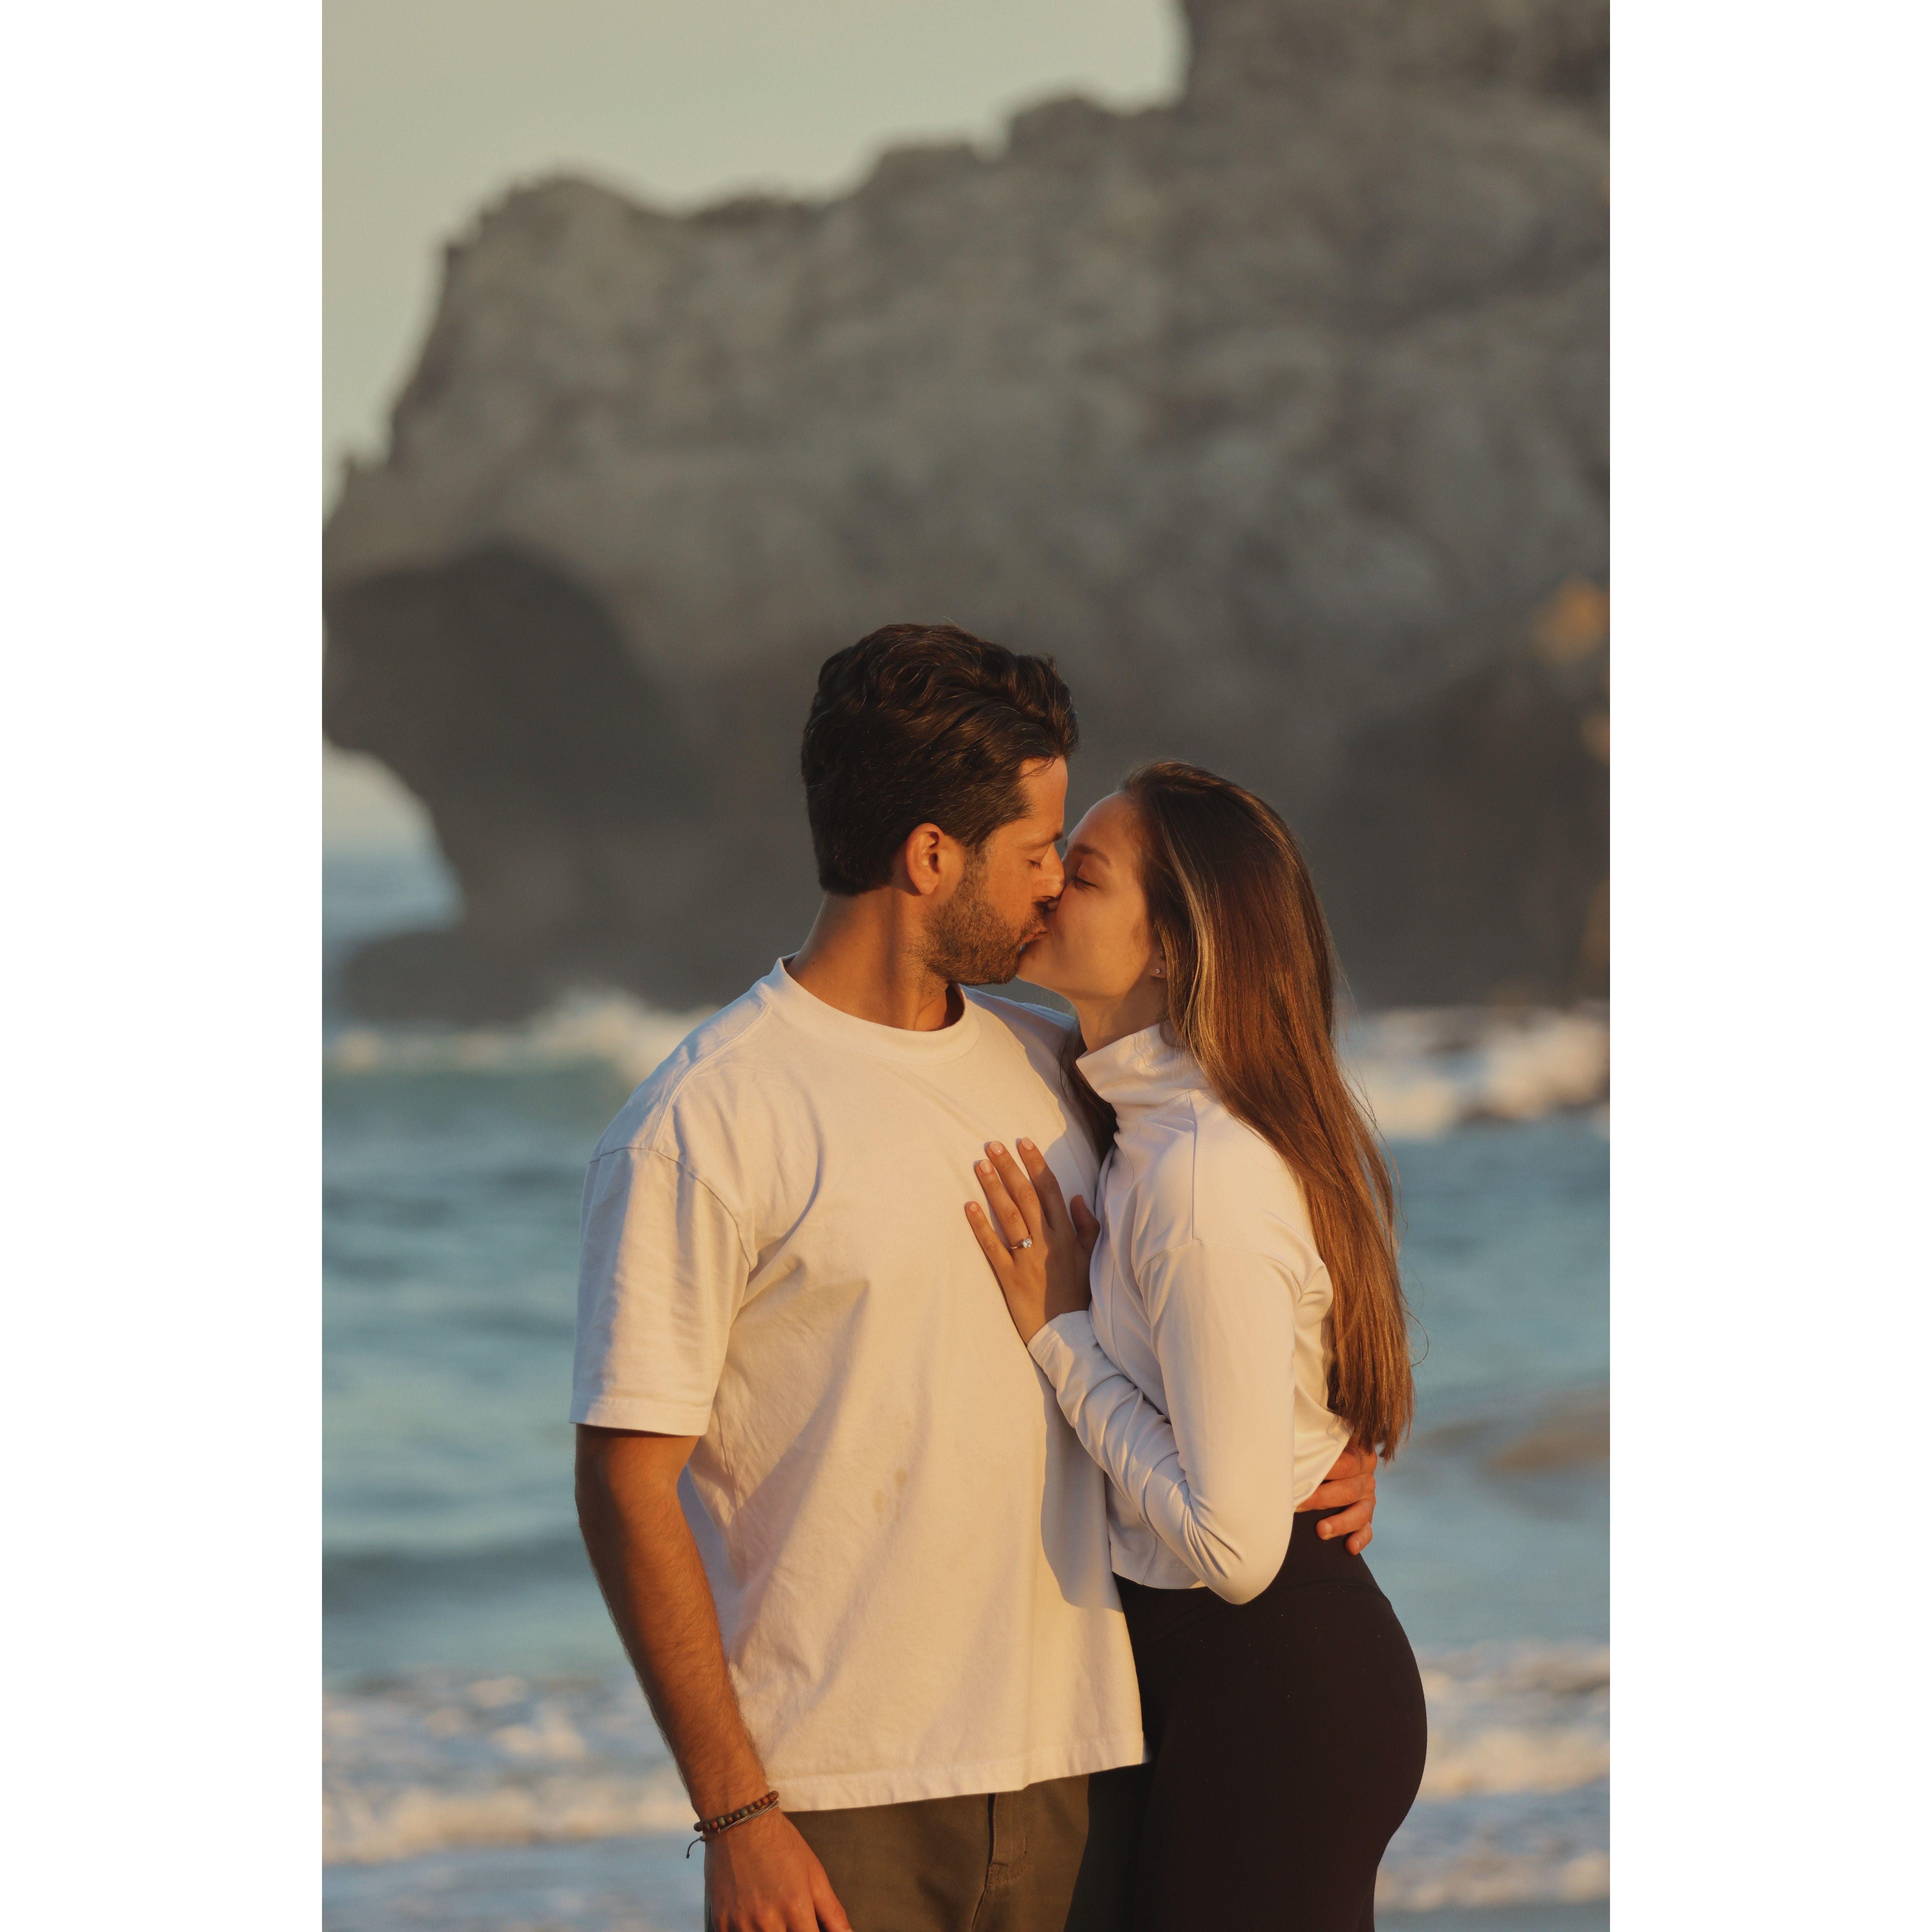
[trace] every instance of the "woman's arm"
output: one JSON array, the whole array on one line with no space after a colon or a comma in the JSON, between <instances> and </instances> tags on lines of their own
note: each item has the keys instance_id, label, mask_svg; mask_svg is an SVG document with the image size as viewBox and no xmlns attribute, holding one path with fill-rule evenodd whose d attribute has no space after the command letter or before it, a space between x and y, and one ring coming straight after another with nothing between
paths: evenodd
<instances>
[{"instance_id":1,"label":"woman's arm","mask_svg":"<svg viewBox=\"0 0 1932 1932\"><path fill-rule=\"evenodd\" d=\"M1138 1269L1168 1406L1165 1414L1101 1348L1086 1312L1062 1316L1037 1330L1029 1350L1054 1388L1063 1412L1086 1448L1167 1547L1206 1586L1232 1603L1248 1602L1273 1582L1287 1551L1294 1514L1293 1290L1280 1264L1264 1256L1192 1245L1154 1258Z\"/></svg>"},{"instance_id":2,"label":"woman's arm","mask_svg":"<svg viewBox=\"0 0 1932 1932\"><path fill-rule=\"evenodd\" d=\"M995 1142L977 1169L988 1204L966 1208L1022 1340L1054 1387L1062 1410L1088 1452L1190 1573L1231 1602L1249 1601L1271 1582L1286 1554L1293 1520L1294 1286L1281 1264L1260 1254L1190 1244L1155 1257L1138 1270L1168 1406L1165 1414L1100 1348L1088 1312L1087 1268L1098 1226L1078 1202L1078 1220L1069 1213L1050 1168L1030 1142L1019 1142L1024 1168Z\"/></svg>"}]
</instances>

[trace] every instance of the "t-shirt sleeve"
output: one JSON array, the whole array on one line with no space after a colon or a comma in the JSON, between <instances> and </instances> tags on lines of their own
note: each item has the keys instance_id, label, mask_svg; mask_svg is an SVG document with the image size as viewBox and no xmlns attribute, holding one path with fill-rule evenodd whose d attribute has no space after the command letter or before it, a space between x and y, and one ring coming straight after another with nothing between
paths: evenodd
<instances>
[{"instance_id":1,"label":"t-shirt sleeve","mask_svg":"<svg viewBox=\"0 0 1932 1932\"><path fill-rule=\"evenodd\" d=\"M1285 1556L1292 1526L1294 1291L1278 1263L1266 1256L1190 1246L1154 1258L1142 1270L1154 1342L1168 1405L1165 1414L1103 1351L1087 1312L1060 1317L1036 1333L1030 1352L1054 1386L1063 1412L1084 1445L1165 1545L1204 1584L1230 1602L1250 1601L1271 1582Z\"/></svg>"},{"instance_id":2,"label":"t-shirt sleeve","mask_svg":"<svg viewBox=\"0 0 1932 1932\"><path fill-rule=\"evenodd\" d=\"M628 1147L600 1154L591 1163L584 1196L572 1421L603 1426L700 1436L707 1430L732 1324L743 1300L749 1274L749 1252L738 1219L716 1192L671 1154Z\"/></svg>"}]
</instances>

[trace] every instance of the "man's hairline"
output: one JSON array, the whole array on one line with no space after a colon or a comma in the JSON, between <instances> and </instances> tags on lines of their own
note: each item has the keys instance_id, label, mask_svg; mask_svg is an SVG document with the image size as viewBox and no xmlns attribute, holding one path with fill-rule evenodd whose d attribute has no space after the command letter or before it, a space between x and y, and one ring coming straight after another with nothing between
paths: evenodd
<instances>
[{"instance_id":1,"label":"man's hairline","mask_svg":"<svg viewBox=\"0 0 1932 1932\"><path fill-rule=\"evenodd\" d=\"M1066 753L1054 752L1022 761L1015 776L1022 788L1029 779L1059 764L1071 770ZM1010 826L1021 824L1030 814L1024 811L991 828L977 846L967 846L964 841L955 840L975 856L982 855L997 834ZM1043 846L1056 845L1066 833L1064 802L1063 799L1059 826L1040 843Z\"/></svg>"}]
</instances>

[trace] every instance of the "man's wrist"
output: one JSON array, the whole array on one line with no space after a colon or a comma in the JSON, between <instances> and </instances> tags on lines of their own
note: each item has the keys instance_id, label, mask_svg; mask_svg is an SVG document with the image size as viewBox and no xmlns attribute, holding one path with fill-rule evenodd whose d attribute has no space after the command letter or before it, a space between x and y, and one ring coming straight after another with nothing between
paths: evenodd
<instances>
[{"instance_id":1,"label":"man's wrist","mask_svg":"<svg viewBox=\"0 0 1932 1932\"><path fill-rule=\"evenodd\" d=\"M758 1800L709 1818L701 1816L696 1820L694 1827L701 1838L710 1841L732 1830L742 1827L774 1812L778 1805L778 1796L775 1789L768 1789Z\"/></svg>"},{"instance_id":2,"label":"man's wrist","mask_svg":"<svg viewBox=\"0 0 1932 1932\"><path fill-rule=\"evenodd\" d=\"M735 1770L729 1774L694 1779L687 1789L697 1817L700 1820L720 1816L758 1802L772 1786L761 1767L754 1762L749 1768Z\"/></svg>"}]
</instances>

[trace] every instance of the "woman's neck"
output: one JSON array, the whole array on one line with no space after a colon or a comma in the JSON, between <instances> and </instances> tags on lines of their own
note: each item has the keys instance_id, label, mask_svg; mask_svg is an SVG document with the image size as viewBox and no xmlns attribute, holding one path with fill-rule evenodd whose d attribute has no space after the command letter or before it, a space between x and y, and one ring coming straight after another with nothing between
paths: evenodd
<instances>
[{"instance_id":1,"label":"woman's neck","mask_svg":"<svg viewBox=\"0 0 1932 1932\"><path fill-rule=\"evenodd\" d=\"M1075 1010L1086 1052L1097 1052L1120 1040L1160 1023L1168 1016L1165 983L1150 978L1142 980L1125 996L1104 1000L1082 999L1066 994Z\"/></svg>"}]
</instances>

